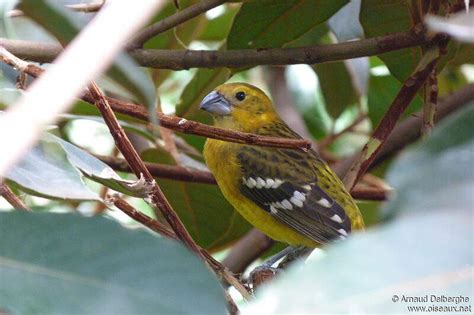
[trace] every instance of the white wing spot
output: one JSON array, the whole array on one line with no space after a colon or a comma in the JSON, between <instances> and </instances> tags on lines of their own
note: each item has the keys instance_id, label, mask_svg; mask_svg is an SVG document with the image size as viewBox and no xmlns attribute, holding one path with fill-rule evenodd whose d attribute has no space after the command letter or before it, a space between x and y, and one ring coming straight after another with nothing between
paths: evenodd
<instances>
[{"instance_id":1,"label":"white wing spot","mask_svg":"<svg viewBox=\"0 0 474 315\"><path fill-rule=\"evenodd\" d=\"M303 202L306 200L306 195L298 191L295 191L293 195L293 197Z\"/></svg>"},{"instance_id":2,"label":"white wing spot","mask_svg":"<svg viewBox=\"0 0 474 315\"><path fill-rule=\"evenodd\" d=\"M286 208L281 204L283 203L281 203L277 201L277 202L274 203L274 206L277 208Z\"/></svg>"},{"instance_id":3,"label":"white wing spot","mask_svg":"<svg viewBox=\"0 0 474 315\"><path fill-rule=\"evenodd\" d=\"M311 189L311 185L306 185L302 186L305 190L310 191Z\"/></svg>"},{"instance_id":4,"label":"white wing spot","mask_svg":"<svg viewBox=\"0 0 474 315\"><path fill-rule=\"evenodd\" d=\"M326 208L331 208L331 204L327 199L323 198L321 198L321 199L317 201L317 203Z\"/></svg>"},{"instance_id":5,"label":"white wing spot","mask_svg":"<svg viewBox=\"0 0 474 315\"><path fill-rule=\"evenodd\" d=\"M259 189L263 187L265 187L265 182L262 178L258 177L256 183L257 181L256 188Z\"/></svg>"},{"instance_id":6,"label":"white wing spot","mask_svg":"<svg viewBox=\"0 0 474 315\"><path fill-rule=\"evenodd\" d=\"M275 189L279 187L283 182L283 181L279 179L276 179L274 180L275 182L272 186L273 189Z\"/></svg>"},{"instance_id":7,"label":"white wing spot","mask_svg":"<svg viewBox=\"0 0 474 315\"><path fill-rule=\"evenodd\" d=\"M290 200L295 206L299 207L303 207L303 203L300 199L296 198L294 196L290 198Z\"/></svg>"},{"instance_id":8,"label":"white wing spot","mask_svg":"<svg viewBox=\"0 0 474 315\"><path fill-rule=\"evenodd\" d=\"M336 214L334 215L333 215L330 219L334 221L334 222L341 223L343 222L340 216Z\"/></svg>"},{"instance_id":9,"label":"white wing spot","mask_svg":"<svg viewBox=\"0 0 474 315\"><path fill-rule=\"evenodd\" d=\"M247 187L252 188L254 188L257 184L258 183L254 180L256 179L254 179L250 177L251 178L248 178L246 183Z\"/></svg>"},{"instance_id":10,"label":"white wing spot","mask_svg":"<svg viewBox=\"0 0 474 315\"><path fill-rule=\"evenodd\" d=\"M274 205L270 205L270 210L272 214L276 214L278 212Z\"/></svg>"},{"instance_id":11,"label":"white wing spot","mask_svg":"<svg viewBox=\"0 0 474 315\"><path fill-rule=\"evenodd\" d=\"M267 178L266 181L265 188L271 188L275 183L275 181L273 179L269 178Z\"/></svg>"},{"instance_id":12,"label":"white wing spot","mask_svg":"<svg viewBox=\"0 0 474 315\"><path fill-rule=\"evenodd\" d=\"M347 232L343 229L342 228L338 230L337 231L344 236L348 236Z\"/></svg>"},{"instance_id":13,"label":"white wing spot","mask_svg":"<svg viewBox=\"0 0 474 315\"><path fill-rule=\"evenodd\" d=\"M293 207L290 202L286 199L284 199L281 203L282 207L286 209L291 210Z\"/></svg>"}]
</instances>

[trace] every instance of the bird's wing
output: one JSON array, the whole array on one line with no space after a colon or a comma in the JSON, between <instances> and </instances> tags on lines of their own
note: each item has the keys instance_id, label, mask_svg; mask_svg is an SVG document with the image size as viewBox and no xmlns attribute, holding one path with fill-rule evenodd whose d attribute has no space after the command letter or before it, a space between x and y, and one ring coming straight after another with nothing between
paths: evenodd
<instances>
[{"instance_id":1,"label":"bird's wing","mask_svg":"<svg viewBox=\"0 0 474 315\"><path fill-rule=\"evenodd\" d=\"M318 159L314 152L305 152L288 149L280 149L246 146L242 146L238 153L237 157L241 166L242 176L240 180L240 189L243 195L251 200L278 220L318 243L324 244L333 239L344 238L351 231L351 223L342 206L327 193L321 186L315 170L316 163L325 163ZM328 187L327 178L324 186ZM326 165L319 165L326 168Z\"/></svg>"}]
</instances>

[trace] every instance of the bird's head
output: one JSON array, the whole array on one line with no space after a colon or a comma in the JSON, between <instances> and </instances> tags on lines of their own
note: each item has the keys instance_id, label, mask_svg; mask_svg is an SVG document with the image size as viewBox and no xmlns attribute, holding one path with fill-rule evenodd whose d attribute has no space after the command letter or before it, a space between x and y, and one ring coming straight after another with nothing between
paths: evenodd
<instances>
[{"instance_id":1,"label":"bird's head","mask_svg":"<svg viewBox=\"0 0 474 315\"><path fill-rule=\"evenodd\" d=\"M279 119L278 115L274 109L271 101L265 93L257 87L243 83L227 83L219 86L206 96L200 104L200 108L212 114L215 120L215 125L219 127L248 132L254 132L264 125L274 122Z\"/></svg>"}]
</instances>

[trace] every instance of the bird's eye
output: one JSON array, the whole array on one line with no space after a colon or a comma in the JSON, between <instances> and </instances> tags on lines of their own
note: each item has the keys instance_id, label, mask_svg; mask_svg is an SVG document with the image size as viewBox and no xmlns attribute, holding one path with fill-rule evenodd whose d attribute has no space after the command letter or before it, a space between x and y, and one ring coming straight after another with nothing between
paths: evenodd
<instances>
[{"instance_id":1,"label":"bird's eye","mask_svg":"<svg viewBox=\"0 0 474 315\"><path fill-rule=\"evenodd\" d=\"M235 95L236 99L240 101L243 101L245 99L246 95L244 92L240 91L241 92L237 92Z\"/></svg>"}]
</instances>

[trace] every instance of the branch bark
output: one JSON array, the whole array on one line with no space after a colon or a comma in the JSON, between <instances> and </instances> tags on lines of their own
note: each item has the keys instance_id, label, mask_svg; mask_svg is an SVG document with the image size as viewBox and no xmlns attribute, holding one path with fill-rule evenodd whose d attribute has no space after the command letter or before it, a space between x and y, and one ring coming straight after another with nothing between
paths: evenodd
<instances>
[{"instance_id":1,"label":"branch bark","mask_svg":"<svg viewBox=\"0 0 474 315\"><path fill-rule=\"evenodd\" d=\"M135 49L129 50L130 55L142 66L153 68L180 70L192 68L210 68L225 67L232 68L251 67L259 65L275 65L312 64L376 55L396 50L428 44L432 41L427 38L424 30L419 27L413 30L377 37L325 45L316 45L296 48L250 49L218 51L214 50L169 50ZM61 51L60 45L7 39L1 38L0 45L19 57L38 62L52 62Z\"/></svg>"},{"instance_id":2,"label":"branch bark","mask_svg":"<svg viewBox=\"0 0 474 315\"><path fill-rule=\"evenodd\" d=\"M15 209L20 210L31 211L31 209L17 196L15 194L4 182L0 181L0 196L1 196Z\"/></svg>"}]
</instances>

